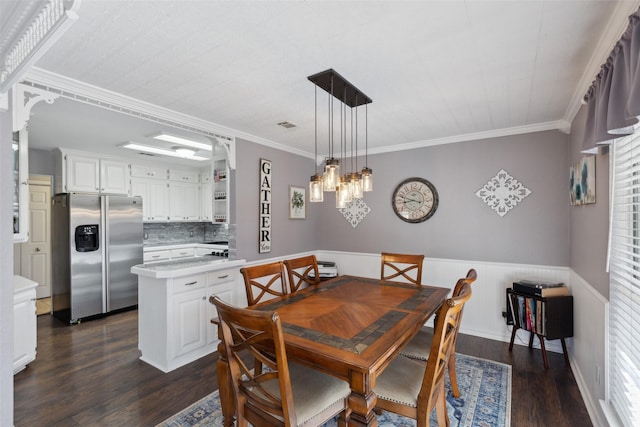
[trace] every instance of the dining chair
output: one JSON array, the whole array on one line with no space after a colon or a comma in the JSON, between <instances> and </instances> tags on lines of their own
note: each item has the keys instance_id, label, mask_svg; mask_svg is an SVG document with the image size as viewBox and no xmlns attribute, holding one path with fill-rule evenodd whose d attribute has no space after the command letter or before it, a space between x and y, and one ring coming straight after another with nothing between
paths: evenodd
<instances>
[{"instance_id":1,"label":"dining chair","mask_svg":"<svg viewBox=\"0 0 640 427\"><path fill-rule=\"evenodd\" d=\"M318 285L321 281L319 275L317 260L314 254L308 256L285 260L284 263L288 275L289 289L292 294L303 287L313 286Z\"/></svg>"},{"instance_id":2,"label":"dining chair","mask_svg":"<svg viewBox=\"0 0 640 427\"><path fill-rule=\"evenodd\" d=\"M376 410L385 410L411 418L416 420L417 427L428 427L430 412L435 408L439 427L450 425L446 406L445 375L448 362L453 353L456 336L464 305L471 296L471 288L468 283L464 283L458 296L448 299L438 311L433 341L430 346L430 354L427 362L421 361L400 356L395 358L376 380L374 391L377 397Z\"/></svg>"},{"instance_id":3,"label":"dining chair","mask_svg":"<svg viewBox=\"0 0 640 427\"><path fill-rule=\"evenodd\" d=\"M421 329L417 335L401 350L400 354L410 358L424 361L428 360L430 350L430 346L434 336L433 332L430 330ZM455 368L455 347L459 325L455 332L452 355L448 362L448 368L450 381L453 395L457 398L461 396L458 388L457 379ZM475 269L470 269L465 277L458 280L454 288L452 296L455 297L459 296L464 284L471 285L477 278L477 274Z\"/></svg>"},{"instance_id":4,"label":"dining chair","mask_svg":"<svg viewBox=\"0 0 640 427\"><path fill-rule=\"evenodd\" d=\"M240 271L243 276L244 280L248 306L254 305L269 296L274 297L282 296L288 293L285 281L284 267L282 262L271 263L241 268Z\"/></svg>"},{"instance_id":5,"label":"dining chair","mask_svg":"<svg viewBox=\"0 0 640 427\"><path fill-rule=\"evenodd\" d=\"M250 423L256 427L277 426L319 426L341 413L340 425L345 425L348 420L347 399L351 391L348 383L313 369L288 361L283 336L281 322L277 312L237 308L225 303L216 296L210 300L216 306L221 326L229 366L231 386L234 392L237 411L237 425L243 427ZM247 350L267 368L261 373L256 373L244 363L243 358Z\"/></svg>"},{"instance_id":6,"label":"dining chair","mask_svg":"<svg viewBox=\"0 0 640 427\"><path fill-rule=\"evenodd\" d=\"M389 281L393 280L400 281L407 281L410 283L421 284L422 274L422 266L425 255L399 254L381 252L381 273L380 278L384 281Z\"/></svg>"}]
</instances>

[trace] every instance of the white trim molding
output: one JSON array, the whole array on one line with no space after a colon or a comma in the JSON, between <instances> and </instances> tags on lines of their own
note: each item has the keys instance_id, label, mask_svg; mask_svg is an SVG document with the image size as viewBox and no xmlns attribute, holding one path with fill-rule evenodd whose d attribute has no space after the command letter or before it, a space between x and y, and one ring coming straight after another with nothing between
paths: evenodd
<instances>
[{"instance_id":1,"label":"white trim molding","mask_svg":"<svg viewBox=\"0 0 640 427\"><path fill-rule=\"evenodd\" d=\"M173 127L204 136L223 145L229 156L229 164L231 169L235 169L236 162L235 157L235 140L234 131L211 122L203 120L110 91L34 67L20 84L30 88L54 94L58 96L127 115Z\"/></svg>"},{"instance_id":2,"label":"white trim molding","mask_svg":"<svg viewBox=\"0 0 640 427\"><path fill-rule=\"evenodd\" d=\"M24 26L8 36L13 36L13 41L2 40L3 45L7 43L6 53L0 59L0 93L6 93L12 85L19 81L25 73L70 27L78 19L77 10L80 6L81 0L48 0L41 3L40 8L31 20L26 22ZM16 2L19 8L21 4L31 7L27 2Z\"/></svg>"}]
</instances>

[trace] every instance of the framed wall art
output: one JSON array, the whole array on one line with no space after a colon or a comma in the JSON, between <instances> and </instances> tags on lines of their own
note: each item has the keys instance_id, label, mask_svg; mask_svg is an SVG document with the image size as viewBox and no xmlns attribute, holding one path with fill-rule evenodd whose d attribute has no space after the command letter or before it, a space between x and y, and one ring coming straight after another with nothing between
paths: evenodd
<instances>
[{"instance_id":1,"label":"framed wall art","mask_svg":"<svg viewBox=\"0 0 640 427\"><path fill-rule=\"evenodd\" d=\"M584 156L578 163L570 167L569 176L570 202L572 206L576 206L595 203L596 199L595 178L595 156Z\"/></svg>"},{"instance_id":2,"label":"framed wall art","mask_svg":"<svg viewBox=\"0 0 640 427\"><path fill-rule=\"evenodd\" d=\"M289 219L306 219L306 189L303 187L293 186L289 186Z\"/></svg>"}]
</instances>

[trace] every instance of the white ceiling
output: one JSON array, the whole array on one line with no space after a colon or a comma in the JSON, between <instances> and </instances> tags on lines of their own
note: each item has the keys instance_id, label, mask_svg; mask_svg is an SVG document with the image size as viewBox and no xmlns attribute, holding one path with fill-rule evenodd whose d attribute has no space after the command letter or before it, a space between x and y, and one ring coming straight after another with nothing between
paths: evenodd
<instances>
[{"instance_id":1,"label":"white ceiling","mask_svg":"<svg viewBox=\"0 0 640 427\"><path fill-rule=\"evenodd\" d=\"M585 91L627 23L626 17L638 7L638 1L380 1L376 2L298 1L289 2L201 1L121 1L83 0L78 11L79 19L35 65L40 69L242 132L259 140L280 144L309 153L314 152L314 86L306 77L332 67L372 99L368 113L368 144L370 153L418 146L549 129L567 128ZM36 104L30 124L30 146L45 149L58 146L123 155L124 150L113 147L160 130L158 125L60 98L52 104ZM326 153L326 120L320 124L319 152ZM325 92L319 93L321 118L326 116ZM276 124L285 120L298 126L288 130ZM1 0L0 7L16 4L12 1Z\"/></svg>"}]
</instances>

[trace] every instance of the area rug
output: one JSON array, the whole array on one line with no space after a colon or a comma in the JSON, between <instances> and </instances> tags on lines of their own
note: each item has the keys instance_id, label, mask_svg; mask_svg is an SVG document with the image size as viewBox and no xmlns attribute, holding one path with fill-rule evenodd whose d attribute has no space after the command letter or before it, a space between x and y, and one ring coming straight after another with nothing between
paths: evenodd
<instances>
[{"instance_id":1,"label":"area rug","mask_svg":"<svg viewBox=\"0 0 640 427\"><path fill-rule=\"evenodd\" d=\"M504 364L457 353L456 358L456 366L458 385L462 397L458 399L451 394L449 381L447 377L447 408L452 427L472 427L476 426L510 427L511 393L511 366ZM222 414L217 390L194 404L156 426L157 427L187 427L222 426ZM401 416L384 411L378 418L378 426L383 427L412 427L416 425L415 421ZM337 421L331 420L322 427L337 427ZM430 426L436 427L435 410L431 415Z\"/></svg>"}]
</instances>

